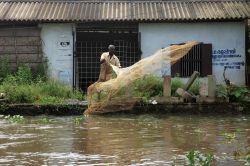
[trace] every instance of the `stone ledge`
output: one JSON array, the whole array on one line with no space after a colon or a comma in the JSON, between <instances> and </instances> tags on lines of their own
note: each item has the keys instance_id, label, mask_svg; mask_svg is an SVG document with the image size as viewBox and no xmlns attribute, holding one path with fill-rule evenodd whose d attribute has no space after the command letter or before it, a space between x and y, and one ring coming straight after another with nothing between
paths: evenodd
<instances>
[{"instance_id":1,"label":"stone ledge","mask_svg":"<svg viewBox=\"0 0 250 166\"><path fill-rule=\"evenodd\" d=\"M67 115L82 115L87 107L87 105L81 104L43 104L39 105L33 104L1 104L0 109L0 114L7 115L31 115L29 116L42 115L44 114L49 115L58 115L62 116Z\"/></svg>"},{"instance_id":2,"label":"stone ledge","mask_svg":"<svg viewBox=\"0 0 250 166\"><path fill-rule=\"evenodd\" d=\"M111 114L127 113L138 114L150 113L169 114L198 114L211 115L222 114L224 115L250 114L250 102L240 103L158 103L156 104L139 102L131 110L121 109L121 111L117 111L112 113ZM28 115L32 116L41 115L55 115L59 116L78 115L82 115L87 108L87 104L52 104L46 105L24 104L0 104L0 114L5 115ZM107 113L105 114L109 114L111 113Z\"/></svg>"}]
</instances>

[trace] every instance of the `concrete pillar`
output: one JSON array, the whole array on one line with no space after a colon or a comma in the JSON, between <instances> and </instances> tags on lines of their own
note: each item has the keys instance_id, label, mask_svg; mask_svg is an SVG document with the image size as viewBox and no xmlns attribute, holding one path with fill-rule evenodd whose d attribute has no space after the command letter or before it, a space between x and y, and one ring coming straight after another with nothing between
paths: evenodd
<instances>
[{"instance_id":1,"label":"concrete pillar","mask_svg":"<svg viewBox=\"0 0 250 166\"><path fill-rule=\"evenodd\" d=\"M208 97L213 98L217 97L216 96L216 83L215 76L213 75L208 75Z\"/></svg>"},{"instance_id":2,"label":"concrete pillar","mask_svg":"<svg viewBox=\"0 0 250 166\"><path fill-rule=\"evenodd\" d=\"M163 86L163 96L166 97L170 97L171 95L171 76L164 76L163 79L164 77Z\"/></svg>"}]
</instances>

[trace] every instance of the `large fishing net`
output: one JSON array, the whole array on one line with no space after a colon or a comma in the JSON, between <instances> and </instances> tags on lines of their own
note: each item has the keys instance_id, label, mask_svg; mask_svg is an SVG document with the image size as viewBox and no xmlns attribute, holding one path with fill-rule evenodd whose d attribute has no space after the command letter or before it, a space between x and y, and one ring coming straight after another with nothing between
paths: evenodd
<instances>
[{"instance_id":1,"label":"large fishing net","mask_svg":"<svg viewBox=\"0 0 250 166\"><path fill-rule=\"evenodd\" d=\"M145 77L144 76L159 73L164 76L169 70L171 65L175 63L188 53L193 46L199 43L194 41L178 45L172 45L168 47L159 50L152 55L146 58L142 59L133 65L128 67L123 68L119 68L110 64L108 66L109 68L111 66L113 70L117 77L104 82L97 82L89 86L87 91L88 109L84 112L87 114L97 114L109 112L113 112L132 109L135 103L136 103L141 99L136 97L131 96L129 92L134 82ZM101 73L107 66L108 65L101 65Z\"/></svg>"}]
</instances>

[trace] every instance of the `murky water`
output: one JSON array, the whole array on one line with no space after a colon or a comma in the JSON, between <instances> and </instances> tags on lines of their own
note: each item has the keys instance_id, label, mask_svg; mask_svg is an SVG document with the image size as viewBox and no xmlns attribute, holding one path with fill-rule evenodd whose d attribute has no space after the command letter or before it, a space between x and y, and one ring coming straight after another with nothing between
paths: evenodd
<instances>
[{"instance_id":1,"label":"murky water","mask_svg":"<svg viewBox=\"0 0 250 166\"><path fill-rule=\"evenodd\" d=\"M41 123L41 117L25 117L26 121L22 124L13 124L0 117L0 165L175 165L179 159L183 157L187 151L194 150L198 150L203 153L213 153L216 157L215 165L244 165L248 162L241 157L236 158L233 156L243 156L249 154L250 140L250 116L237 116L233 117L211 116L207 117L203 116L185 115L180 116L160 115L118 115L114 116L96 116L86 117L81 121L76 121L76 117L47 117L52 121L47 124Z\"/></svg>"}]
</instances>

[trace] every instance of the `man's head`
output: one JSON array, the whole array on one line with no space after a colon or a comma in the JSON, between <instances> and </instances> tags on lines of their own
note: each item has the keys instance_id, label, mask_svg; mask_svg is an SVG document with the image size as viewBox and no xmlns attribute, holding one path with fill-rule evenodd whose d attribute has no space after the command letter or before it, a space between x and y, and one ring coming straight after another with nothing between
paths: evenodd
<instances>
[{"instance_id":1,"label":"man's head","mask_svg":"<svg viewBox=\"0 0 250 166\"><path fill-rule=\"evenodd\" d=\"M115 46L114 45L110 45L108 46L109 54L112 56L114 54L115 50Z\"/></svg>"}]
</instances>

